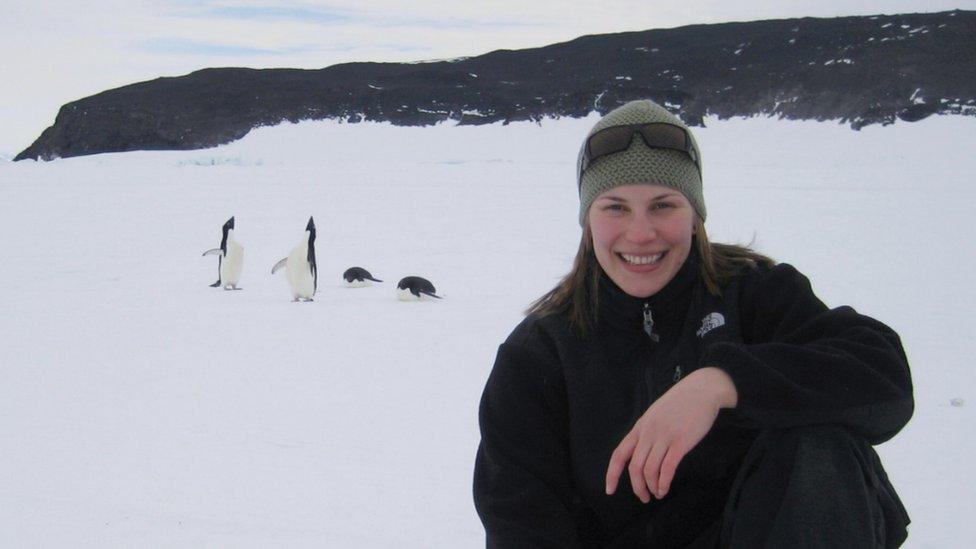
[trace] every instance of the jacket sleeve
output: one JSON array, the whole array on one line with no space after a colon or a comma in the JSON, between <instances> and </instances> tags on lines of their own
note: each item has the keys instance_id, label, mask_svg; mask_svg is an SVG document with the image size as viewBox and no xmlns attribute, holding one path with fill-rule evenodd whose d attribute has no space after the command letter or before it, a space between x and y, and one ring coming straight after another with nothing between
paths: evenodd
<instances>
[{"instance_id":1,"label":"jacket sleeve","mask_svg":"<svg viewBox=\"0 0 976 549\"><path fill-rule=\"evenodd\" d=\"M512 344L511 339L500 347L481 400L479 416L482 437L476 459L474 479L474 498L476 508L485 528L488 548L546 547L570 548L579 546L573 515L573 493L564 422L559 419L560 413L551 396L553 380L546 372L546 364L529 354L524 347Z\"/></svg>"},{"instance_id":2,"label":"jacket sleeve","mask_svg":"<svg viewBox=\"0 0 976 549\"><path fill-rule=\"evenodd\" d=\"M780 264L757 276L759 280L743 287L740 318L746 343L717 343L706 349L700 365L718 366L730 375L738 392L738 417L760 428L781 428L824 423L845 425L865 437L872 444L881 443L895 435L910 420L914 407L909 366L898 335L887 326L848 307L829 309L815 296L807 278L787 264Z\"/></svg>"}]
</instances>

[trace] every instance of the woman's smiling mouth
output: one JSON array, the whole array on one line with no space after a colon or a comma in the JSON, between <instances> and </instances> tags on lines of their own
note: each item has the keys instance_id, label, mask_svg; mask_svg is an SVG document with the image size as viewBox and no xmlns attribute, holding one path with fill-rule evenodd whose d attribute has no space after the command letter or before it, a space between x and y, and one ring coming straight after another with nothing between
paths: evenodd
<instances>
[{"instance_id":1,"label":"woman's smiling mouth","mask_svg":"<svg viewBox=\"0 0 976 549\"><path fill-rule=\"evenodd\" d=\"M625 262L629 265L639 266L656 264L660 262L667 253L665 252L649 255L626 254L617 252L617 255Z\"/></svg>"}]
</instances>

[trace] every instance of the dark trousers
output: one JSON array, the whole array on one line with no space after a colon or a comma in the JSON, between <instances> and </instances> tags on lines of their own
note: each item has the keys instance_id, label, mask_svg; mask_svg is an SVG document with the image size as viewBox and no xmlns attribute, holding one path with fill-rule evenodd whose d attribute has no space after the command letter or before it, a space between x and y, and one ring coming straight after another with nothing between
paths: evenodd
<instances>
[{"instance_id":1,"label":"dark trousers","mask_svg":"<svg viewBox=\"0 0 976 549\"><path fill-rule=\"evenodd\" d=\"M864 439L839 426L813 426L761 432L746 453L741 463L724 482L696 490L689 487L667 496L647 518L621 533L607 547L616 548L694 549L825 548L848 549L899 547L907 537L908 516L891 485L876 453Z\"/></svg>"},{"instance_id":2,"label":"dark trousers","mask_svg":"<svg viewBox=\"0 0 976 549\"><path fill-rule=\"evenodd\" d=\"M899 547L907 537L908 516L889 481L876 453L866 441L839 426L814 426L787 430L763 431L749 450L734 481L721 520L692 547L763 548L834 548L857 549Z\"/></svg>"}]
</instances>

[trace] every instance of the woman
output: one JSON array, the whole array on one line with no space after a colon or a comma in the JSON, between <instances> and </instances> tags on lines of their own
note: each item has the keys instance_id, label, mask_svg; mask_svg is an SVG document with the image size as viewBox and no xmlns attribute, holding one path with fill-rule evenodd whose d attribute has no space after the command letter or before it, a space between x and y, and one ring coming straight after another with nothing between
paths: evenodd
<instances>
[{"instance_id":1,"label":"woman","mask_svg":"<svg viewBox=\"0 0 976 549\"><path fill-rule=\"evenodd\" d=\"M829 309L814 295L807 279L788 264L778 264L748 248L709 243L705 231L700 152L686 125L652 101L633 101L607 114L591 130L580 153L578 177L582 238L572 272L530 308L528 316L501 345L480 406L481 440L475 470L474 497L490 547L893 547L905 540L908 518L871 446L890 439L906 424L913 412L911 376L898 336L888 327L847 307Z\"/></svg>"}]
</instances>

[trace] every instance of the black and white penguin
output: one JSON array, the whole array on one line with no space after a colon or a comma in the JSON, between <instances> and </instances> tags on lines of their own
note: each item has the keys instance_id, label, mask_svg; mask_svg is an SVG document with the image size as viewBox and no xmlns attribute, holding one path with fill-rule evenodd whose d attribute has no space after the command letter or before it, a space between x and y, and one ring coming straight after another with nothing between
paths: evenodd
<instances>
[{"instance_id":1,"label":"black and white penguin","mask_svg":"<svg viewBox=\"0 0 976 549\"><path fill-rule=\"evenodd\" d=\"M204 251L203 256L218 255L218 279L211 287L222 287L226 290L237 290L241 275L243 263L243 248L233 237L236 219L232 216L222 227L222 240L219 248Z\"/></svg>"},{"instance_id":2,"label":"black and white penguin","mask_svg":"<svg viewBox=\"0 0 976 549\"><path fill-rule=\"evenodd\" d=\"M294 301L312 301L317 288L317 268L315 250L316 231L313 219L310 216L302 241L291 251L289 255L276 263L270 272L274 274L284 266L286 272L286 277L289 283Z\"/></svg>"},{"instance_id":3,"label":"black and white penguin","mask_svg":"<svg viewBox=\"0 0 976 549\"><path fill-rule=\"evenodd\" d=\"M416 276L407 276L400 280L398 284L398 299L405 301L409 301L420 300L423 295L429 296L434 298L441 299L441 297L435 294L436 290L432 283L426 279Z\"/></svg>"},{"instance_id":4,"label":"black and white penguin","mask_svg":"<svg viewBox=\"0 0 976 549\"><path fill-rule=\"evenodd\" d=\"M347 287L363 287L369 285L370 281L377 282L381 282L383 281L373 277L370 272L363 268L357 266L347 269L343 274L343 278Z\"/></svg>"}]
</instances>

